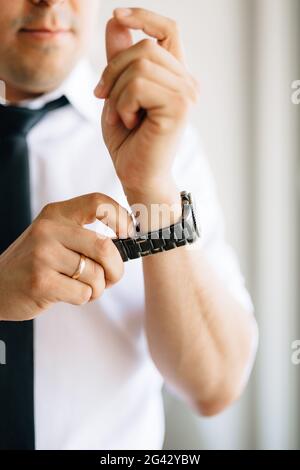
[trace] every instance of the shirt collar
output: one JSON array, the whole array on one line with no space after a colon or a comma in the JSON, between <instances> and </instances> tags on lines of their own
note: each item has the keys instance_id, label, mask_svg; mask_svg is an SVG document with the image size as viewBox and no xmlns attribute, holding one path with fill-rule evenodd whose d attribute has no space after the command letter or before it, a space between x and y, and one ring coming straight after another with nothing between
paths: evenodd
<instances>
[{"instance_id":1,"label":"shirt collar","mask_svg":"<svg viewBox=\"0 0 300 470\"><path fill-rule=\"evenodd\" d=\"M100 100L95 97L93 92L97 82L97 76L89 62L85 58L79 62L65 81L55 90L40 96L32 100L25 100L19 103L19 106L24 106L33 109L39 109L49 102L54 100L64 95L76 111L85 119L92 122L92 123L99 122L99 116L102 110L103 104L103 100Z\"/></svg>"}]
</instances>

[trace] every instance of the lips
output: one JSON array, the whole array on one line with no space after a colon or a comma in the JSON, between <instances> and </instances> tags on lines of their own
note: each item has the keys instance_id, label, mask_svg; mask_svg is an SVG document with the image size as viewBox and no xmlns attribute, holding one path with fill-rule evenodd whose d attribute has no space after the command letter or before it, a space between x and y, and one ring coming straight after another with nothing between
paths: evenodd
<instances>
[{"instance_id":1,"label":"lips","mask_svg":"<svg viewBox=\"0 0 300 470\"><path fill-rule=\"evenodd\" d=\"M41 27L37 27L35 28L23 28L19 31L24 32L37 32L54 33L67 32L71 30L63 28L53 29Z\"/></svg>"},{"instance_id":2,"label":"lips","mask_svg":"<svg viewBox=\"0 0 300 470\"><path fill-rule=\"evenodd\" d=\"M48 39L55 38L66 35L71 33L71 30L66 28L56 28L54 29L42 26L39 26L35 27L29 27L23 28L19 31L21 34L36 38L44 39Z\"/></svg>"}]
</instances>

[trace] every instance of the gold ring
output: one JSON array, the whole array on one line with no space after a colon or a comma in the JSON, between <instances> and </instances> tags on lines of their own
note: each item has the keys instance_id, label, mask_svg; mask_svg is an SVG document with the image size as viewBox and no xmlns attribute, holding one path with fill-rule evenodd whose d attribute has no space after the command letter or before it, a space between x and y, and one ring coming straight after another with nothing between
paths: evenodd
<instances>
[{"instance_id":1,"label":"gold ring","mask_svg":"<svg viewBox=\"0 0 300 470\"><path fill-rule=\"evenodd\" d=\"M72 276L71 275L72 279L78 280L80 276L84 270L86 265L86 258L85 256L81 254L80 256L80 260L77 268L73 275Z\"/></svg>"}]
</instances>

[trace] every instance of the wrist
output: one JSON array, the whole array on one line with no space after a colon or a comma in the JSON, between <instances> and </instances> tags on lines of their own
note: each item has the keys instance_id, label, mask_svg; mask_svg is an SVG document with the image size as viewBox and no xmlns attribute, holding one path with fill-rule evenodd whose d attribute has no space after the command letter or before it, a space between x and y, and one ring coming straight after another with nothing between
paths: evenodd
<instances>
[{"instance_id":1,"label":"wrist","mask_svg":"<svg viewBox=\"0 0 300 470\"><path fill-rule=\"evenodd\" d=\"M130 205L140 227L140 232L144 233L170 226L180 220L182 213L182 209L180 192L173 179L169 180L165 180L152 185L142 186L138 190L134 190L125 188L124 189L129 205Z\"/></svg>"}]
</instances>

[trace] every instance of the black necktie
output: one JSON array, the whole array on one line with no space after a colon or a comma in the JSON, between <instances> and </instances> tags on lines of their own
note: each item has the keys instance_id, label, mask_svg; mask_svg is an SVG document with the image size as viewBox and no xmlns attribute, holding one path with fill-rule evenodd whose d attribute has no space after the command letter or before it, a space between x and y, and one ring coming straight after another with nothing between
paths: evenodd
<instances>
[{"instance_id":1,"label":"black necktie","mask_svg":"<svg viewBox=\"0 0 300 470\"><path fill-rule=\"evenodd\" d=\"M29 131L49 112L68 104L68 99L62 97L37 110L11 106L0 106L0 254L10 246L32 222L30 202L30 190L28 148L26 138ZM34 422L33 372L33 320L21 322L0 321L0 340L4 341L6 352L6 364L0 364L0 449L35 449Z\"/></svg>"}]
</instances>

